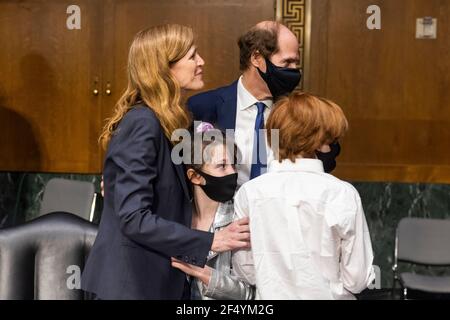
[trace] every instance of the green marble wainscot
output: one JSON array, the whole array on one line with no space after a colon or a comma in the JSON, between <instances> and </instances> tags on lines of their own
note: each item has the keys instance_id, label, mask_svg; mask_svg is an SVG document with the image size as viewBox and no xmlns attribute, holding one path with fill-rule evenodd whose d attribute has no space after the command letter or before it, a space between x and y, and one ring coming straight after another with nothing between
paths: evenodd
<instances>
[{"instance_id":1,"label":"green marble wainscot","mask_svg":"<svg viewBox=\"0 0 450 320\"><path fill-rule=\"evenodd\" d=\"M16 205L19 205L16 200L18 195L17 196L18 186L18 182L20 178L20 173L0 173L0 228L7 226L11 224L13 214L16 210Z\"/></svg>"},{"instance_id":2,"label":"green marble wainscot","mask_svg":"<svg viewBox=\"0 0 450 320\"><path fill-rule=\"evenodd\" d=\"M381 284L383 288L389 288L392 286L393 278L392 268L394 256L395 234L397 225L402 218L407 217L413 217L443 219L448 219L450 216L450 185L428 184L375 183L358 182L353 184L360 194L371 236L374 254L374 264L380 267L381 273ZM399 272L410 270L415 270L419 272L425 272L438 275L450 275L449 268L433 268L429 269L415 266L411 269L409 265L403 263L399 265Z\"/></svg>"},{"instance_id":3,"label":"green marble wainscot","mask_svg":"<svg viewBox=\"0 0 450 320\"><path fill-rule=\"evenodd\" d=\"M39 212L45 186L49 180L55 177L73 180L86 181L94 183L96 192L100 192L100 175L64 174L30 173L20 173L0 172L0 228L19 224L31 220L37 216Z\"/></svg>"}]
</instances>

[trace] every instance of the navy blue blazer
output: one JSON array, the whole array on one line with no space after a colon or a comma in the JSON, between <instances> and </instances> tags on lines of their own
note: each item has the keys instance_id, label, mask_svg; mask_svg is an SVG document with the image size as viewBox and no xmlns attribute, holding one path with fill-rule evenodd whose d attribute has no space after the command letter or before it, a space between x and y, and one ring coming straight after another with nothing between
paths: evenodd
<instances>
[{"instance_id":1,"label":"navy blue blazer","mask_svg":"<svg viewBox=\"0 0 450 320\"><path fill-rule=\"evenodd\" d=\"M195 95L188 99L187 104L188 108L192 114L194 120L209 122L213 124L222 130L231 129L235 130L237 107L237 91L238 81L235 81L230 85ZM317 156L323 162L325 171L330 172L336 168L336 158L340 152L340 147L339 143L330 144L331 150L329 153L323 153L317 152Z\"/></svg>"},{"instance_id":2,"label":"navy blue blazer","mask_svg":"<svg viewBox=\"0 0 450 320\"><path fill-rule=\"evenodd\" d=\"M95 294L101 299L182 299L186 275L177 269L171 267L171 256L198 266L203 267L212 244L214 234L190 229L192 213L191 197L185 177L184 166L174 165L171 159L171 144L165 136L154 112L146 106L134 106L122 119L109 144L104 166L104 207L96 241L89 255L82 277L82 289Z\"/></svg>"}]
</instances>

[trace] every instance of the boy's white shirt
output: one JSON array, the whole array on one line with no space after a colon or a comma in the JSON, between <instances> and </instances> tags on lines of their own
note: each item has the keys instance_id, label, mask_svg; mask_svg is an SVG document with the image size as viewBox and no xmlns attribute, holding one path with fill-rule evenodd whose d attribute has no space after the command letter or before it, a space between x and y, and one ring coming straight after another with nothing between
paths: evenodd
<instances>
[{"instance_id":1,"label":"boy's white shirt","mask_svg":"<svg viewBox=\"0 0 450 320\"><path fill-rule=\"evenodd\" d=\"M251 243L252 250L240 250L233 253L233 273L257 288L257 299L354 299L353 293L359 293L374 280L373 254L369 232L358 192L352 185L324 172L322 161L315 159L297 159L295 163L288 160L269 162L268 173L246 183L240 188L235 197L235 207L236 219L250 216Z\"/></svg>"}]
</instances>

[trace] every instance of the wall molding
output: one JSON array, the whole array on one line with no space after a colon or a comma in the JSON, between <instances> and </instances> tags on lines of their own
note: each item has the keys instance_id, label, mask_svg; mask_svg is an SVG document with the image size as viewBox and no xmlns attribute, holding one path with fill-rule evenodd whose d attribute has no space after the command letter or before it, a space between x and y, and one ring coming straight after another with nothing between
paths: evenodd
<instances>
[{"instance_id":1,"label":"wall molding","mask_svg":"<svg viewBox=\"0 0 450 320\"><path fill-rule=\"evenodd\" d=\"M311 9L310 0L276 0L276 20L287 26L297 37L299 41L300 60L300 64L299 66L303 74L302 81L300 88L306 87L307 88L309 84L309 74L310 52L311 17Z\"/></svg>"}]
</instances>

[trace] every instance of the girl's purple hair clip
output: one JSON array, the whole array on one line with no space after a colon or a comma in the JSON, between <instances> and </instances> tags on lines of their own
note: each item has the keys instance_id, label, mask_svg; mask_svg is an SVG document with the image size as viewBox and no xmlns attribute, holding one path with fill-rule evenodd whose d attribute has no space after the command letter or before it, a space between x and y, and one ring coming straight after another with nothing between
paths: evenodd
<instances>
[{"instance_id":1,"label":"girl's purple hair clip","mask_svg":"<svg viewBox=\"0 0 450 320\"><path fill-rule=\"evenodd\" d=\"M210 123L206 122L201 122L197 127L196 129L196 133L204 133L214 129L214 126Z\"/></svg>"}]
</instances>

